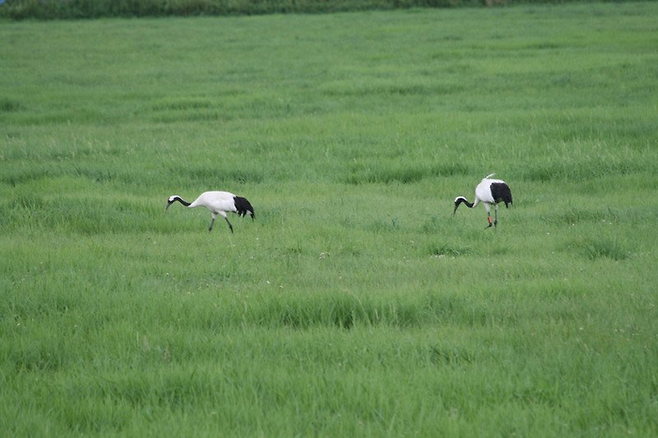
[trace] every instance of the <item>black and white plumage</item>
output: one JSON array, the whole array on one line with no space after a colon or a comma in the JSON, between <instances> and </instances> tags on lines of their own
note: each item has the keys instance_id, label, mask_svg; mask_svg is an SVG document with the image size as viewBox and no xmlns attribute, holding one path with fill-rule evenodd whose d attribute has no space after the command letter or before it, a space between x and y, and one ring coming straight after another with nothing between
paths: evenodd
<instances>
[{"instance_id":1,"label":"black and white plumage","mask_svg":"<svg viewBox=\"0 0 658 438\"><path fill-rule=\"evenodd\" d=\"M227 214L229 212L235 213L239 216L243 216L250 215L255 220L254 208L246 198L237 196L229 192L221 191L208 191L201 194L197 199L190 203L181 198L179 195L173 195L169 197L165 211L175 202L179 202L183 205L189 208L200 207L205 207L212 213L212 219L208 231L212 231L215 219L218 215L223 217L226 221L233 234L233 227L228 219Z\"/></svg>"},{"instance_id":2,"label":"black and white plumage","mask_svg":"<svg viewBox=\"0 0 658 438\"><path fill-rule=\"evenodd\" d=\"M512 203L512 196L510 188L504 181L497 179L491 179L496 174L490 174L484 178L475 188L475 199L472 204L464 196L459 196L455 198L453 216L460 204L464 203L467 207L472 208L482 202L487 212L488 228L492 226L492 221L490 213L491 205L494 205L495 217L493 222L493 226L497 226L498 218L497 220L498 203L504 202L507 209Z\"/></svg>"}]
</instances>

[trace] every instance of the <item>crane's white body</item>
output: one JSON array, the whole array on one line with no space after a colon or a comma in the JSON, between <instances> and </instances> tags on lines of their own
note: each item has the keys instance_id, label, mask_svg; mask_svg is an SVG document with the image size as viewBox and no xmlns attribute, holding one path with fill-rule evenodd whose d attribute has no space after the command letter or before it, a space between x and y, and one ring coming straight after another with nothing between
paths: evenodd
<instances>
[{"instance_id":1,"label":"crane's white body","mask_svg":"<svg viewBox=\"0 0 658 438\"><path fill-rule=\"evenodd\" d=\"M209 210L212 216L212 220L208 231L212 231L215 220L217 216L222 216L226 221L232 233L234 229L227 216L227 212L235 213L241 216L251 215L252 219L255 218L253 208L247 200L232 193L224 191L208 191L203 193L192 202L190 203L184 200L178 195L173 195L169 197L167 206L165 210L174 202L179 202L188 208L203 207Z\"/></svg>"},{"instance_id":2,"label":"crane's white body","mask_svg":"<svg viewBox=\"0 0 658 438\"><path fill-rule=\"evenodd\" d=\"M226 219L226 212L237 212L234 202L235 195L229 192L223 191L208 191L203 193L194 201L187 208L203 207L207 208L214 216L220 215Z\"/></svg>"},{"instance_id":3,"label":"crane's white body","mask_svg":"<svg viewBox=\"0 0 658 438\"><path fill-rule=\"evenodd\" d=\"M491 188L492 184L496 183L505 184L504 180L490 178L496 174L491 174L486 177L482 179L480 183L476 186L475 191L475 195L474 208L479 202L483 202L486 210L489 211L491 204L498 204L494 199Z\"/></svg>"}]
</instances>

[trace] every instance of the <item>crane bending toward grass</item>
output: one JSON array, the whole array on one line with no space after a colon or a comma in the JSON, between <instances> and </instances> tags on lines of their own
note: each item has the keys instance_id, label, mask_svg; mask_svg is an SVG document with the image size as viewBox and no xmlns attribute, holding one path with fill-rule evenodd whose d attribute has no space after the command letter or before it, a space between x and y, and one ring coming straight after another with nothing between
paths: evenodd
<instances>
[{"instance_id":1,"label":"crane bending toward grass","mask_svg":"<svg viewBox=\"0 0 658 438\"><path fill-rule=\"evenodd\" d=\"M190 203L181 198L179 195L173 195L169 197L165 212L174 202L178 202L188 208L201 207L205 207L212 213L212 219L208 231L212 231L215 220L218 215L223 217L226 221L233 234L233 227L228 219L227 214L229 212L235 213L239 216L243 216L250 215L255 220L254 208L246 198L235 195L229 192L221 191L208 191L201 194L197 199Z\"/></svg>"},{"instance_id":2,"label":"crane bending toward grass","mask_svg":"<svg viewBox=\"0 0 658 438\"><path fill-rule=\"evenodd\" d=\"M464 203L467 207L472 208L478 205L482 201L487 212L488 228L492 226L490 211L491 205L494 205L495 219L494 217L493 225L497 227L497 221L498 203L504 202L507 209L513 203L511 191L506 182L498 179L492 179L495 173L487 176L475 187L475 199L472 204L463 196L459 196L455 198L454 204L453 217L456 212L460 204Z\"/></svg>"}]
</instances>

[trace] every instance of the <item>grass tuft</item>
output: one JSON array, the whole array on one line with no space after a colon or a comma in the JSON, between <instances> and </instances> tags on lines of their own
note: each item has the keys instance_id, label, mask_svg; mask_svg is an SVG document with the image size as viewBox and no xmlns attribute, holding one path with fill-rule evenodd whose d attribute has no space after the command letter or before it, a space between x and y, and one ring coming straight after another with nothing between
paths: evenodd
<instances>
[{"instance_id":1,"label":"grass tuft","mask_svg":"<svg viewBox=\"0 0 658 438\"><path fill-rule=\"evenodd\" d=\"M451 257L456 257L472 255L476 254L476 250L472 247L456 244L440 243L442 244L435 244L429 246L429 254L433 256L444 257L444 256Z\"/></svg>"},{"instance_id":2,"label":"grass tuft","mask_svg":"<svg viewBox=\"0 0 658 438\"><path fill-rule=\"evenodd\" d=\"M622 261L628 259L632 253L617 239L605 237L582 237L568 245L570 249L580 255L590 260L607 259L617 261Z\"/></svg>"},{"instance_id":3,"label":"grass tuft","mask_svg":"<svg viewBox=\"0 0 658 438\"><path fill-rule=\"evenodd\" d=\"M2 97L0 97L0 112L15 112L20 111L26 109L23 104L16 100Z\"/></svg>"}]
</instances>

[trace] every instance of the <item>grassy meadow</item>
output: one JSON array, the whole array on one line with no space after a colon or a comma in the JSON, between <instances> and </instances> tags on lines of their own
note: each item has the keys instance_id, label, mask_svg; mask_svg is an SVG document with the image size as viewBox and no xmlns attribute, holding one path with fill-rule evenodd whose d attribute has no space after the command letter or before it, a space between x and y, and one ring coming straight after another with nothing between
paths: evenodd
<instances>
[{"instance_id":1,"label":"grassy meadow","mask_svg":"<svg viewBox=\"0 0 658 438\"><path fill-rule=\"evenodd\" d=\"M0 22L0 312L0 430L8 436L613 436L658 434L657 183L658 167L658 3L643 2L448 10L426 10L215 18L118 19L88 21ZM167 197L175 193L190 201L205 190L228 190L248 198L255 207L256 221L231 216L234 235L220 218L209 234L210 212L174 205L164 214ZM499 226L488 230L484 208L452 210L455 195L472 196L479 179L493 172L511 185L514 207L499 210Z\"/></svg>"}]
</instances>

